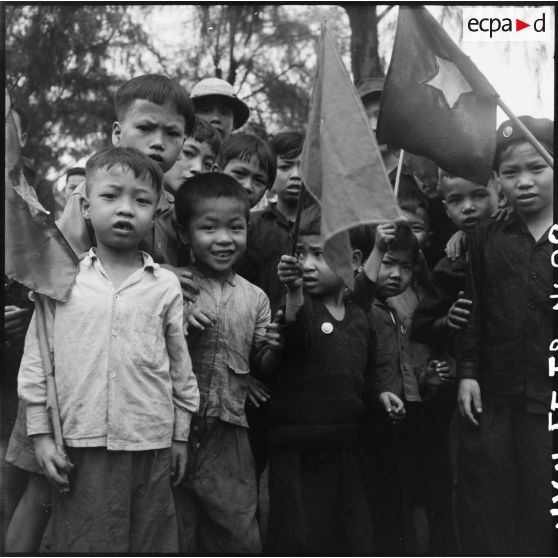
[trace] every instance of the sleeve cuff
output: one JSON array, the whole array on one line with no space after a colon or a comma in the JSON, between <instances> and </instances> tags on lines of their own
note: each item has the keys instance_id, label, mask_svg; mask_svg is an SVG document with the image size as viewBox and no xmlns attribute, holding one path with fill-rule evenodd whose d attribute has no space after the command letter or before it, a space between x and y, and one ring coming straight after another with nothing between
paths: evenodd
<instances>
[{"instance_id":1,"label":"sleeve cuff","mask_svg":"<svg viewBox=\"0 0 558 558\"><path fill-rule=\"evenodd\" d=\"M477 379L476 363L467 361L458 364L456 375L457 379Z\"/></svg>"},{"instance_id":2,"label":"sleeve cuff","mask_svg":"<svg viewBox=\"0 0 558 558\"><path fill-rule=\"evenodd\" d=\"M43 434L52 434L53 430L49 414L43 405L27 405L26 409L27 421L27 435L29 436Z\"/></svg>"},{"instance_id":3,"label":"sleeve cuff","mask_svg":"<svg viewBox=\"0 0 558 558\"><path fill-rule=\"evenodd\" d=\"M184 442L188 441L190 430L190 426L192 418L192 413L181 409L175 408L175 420L173 432L173 441L177 441Z\"/></svg>"}]
</instances>

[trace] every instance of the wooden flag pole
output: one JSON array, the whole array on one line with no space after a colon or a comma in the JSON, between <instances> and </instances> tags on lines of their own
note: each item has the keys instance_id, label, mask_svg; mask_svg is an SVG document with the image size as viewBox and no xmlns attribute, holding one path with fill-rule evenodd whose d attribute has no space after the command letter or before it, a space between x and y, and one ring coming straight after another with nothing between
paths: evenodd
<instances>
[{"instance_id":1,"label":"wooden flag pole","mask_svg":"<svg viewBox=\"0 0 558 558\"><path fill-rule=\"evenodd\" d=\"M47 387L47 410L50 416L53 429L54 438L56 446L61 455L66 456L63 440L60 415L56 391L53 366L47 338L45 312L44 311L42 296L34 291L35 310L36 316L36 324L39 341L39 346L44 368L46 373Z\"/></svg>"},{"instance_id":2,"label":"wooden flag pole","mask_svg":"<svg viewBox=\"0 0 558 558\"><path fill-rule=\"evenodd\" d=\"M292 239L291 256L296 256L296 248L298 241L301 214L304 203L304 199L306 190L304 185L302 182L297 207L297 211L293 228Z\"/></svg>"},{"instance_id":3,"label":"wooden flag pole","mask_svg":"<svg viewBox=\"0 0 558 558\"><path fill-rule=\"evenodd\" d=\"M400 180L402 169L404 155L404 151L405 150L401 149L399 158L394 189L394 196L396 200L398 195Z\"/></svg>"},{"instance_id":4,"label":"wooden flag pole","mask_svg":"<svg viewBox=\"0 0 558 558\"><path fill-rule=\"evenodd\" d=\"M533 146L537 150L541 156L552 169L554 165L553 158L544 147L527 128L519 118L514 115L507 105L498 97L497 102L498 105L521 131L526 138Z\"/></svg>"}]
</instances>

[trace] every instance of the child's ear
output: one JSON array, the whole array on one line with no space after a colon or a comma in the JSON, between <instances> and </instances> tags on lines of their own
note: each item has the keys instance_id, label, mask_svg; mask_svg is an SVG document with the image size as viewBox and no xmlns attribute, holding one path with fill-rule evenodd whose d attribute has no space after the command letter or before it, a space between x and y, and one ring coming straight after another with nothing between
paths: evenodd
<instances>
[{"instance_id":1,"label":"child's ear","mask_svg":"<svg viewBox=\"0 0 558 558\"><path fill-rule=\"evenodd\" d=\"M90 220L90 203L88 198L86 197L81 197L80 200L80 207L83 218L87 220Z\"/></svg>"},{"instance_id":2,"label":"child's ear","mask_svg":"<svg viewBox=\"0 0 558 558\"><path fill-rule=\"evenodd\" d=\"M186 227L179 223L177 223L177 230L179 238L182 244L188 245L189 243L189 235Z\"/></svg>"},{"instance_id":3,"label":"child's ear","mask_svg":"<svg viewBox=\"0 0 558 558\"><path fill-rule=\"evenodd\" d=\"M112 140L113 146L118 147L122 146L121 145L121 127L120 122L116 121L113 123L112 130Z\"/></svg>"},{"instance_id":4,"label":"child's ear","mask_svg":"<svg viewBox=\"0 0 558 558\"><path fill-rule=\"evenodd\" d=\"M220 172L220 168L217 163L214 163L211 169L211 172Z\"/></svg>"},{"instance_id":5,"label":"child's ear","mask_svg":"<svg viewBox=\"0 0 558 558\"><path fill-rule=\"evenodd\" d=\"M352 254L352 265L354 270L358 269L363 263L363 255L361 250L357 249L353 249Z\"/></svg>"}]
</instances>

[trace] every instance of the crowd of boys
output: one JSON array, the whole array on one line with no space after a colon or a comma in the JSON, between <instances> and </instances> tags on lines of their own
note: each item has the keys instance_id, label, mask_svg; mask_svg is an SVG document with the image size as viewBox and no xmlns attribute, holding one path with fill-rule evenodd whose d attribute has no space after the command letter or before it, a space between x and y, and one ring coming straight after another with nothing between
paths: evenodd
<instances>
[{"instance_id":1,"label":"crowd of boys","mask_svg":"<svg viewBox=\"0 0 558 558\"><path fill-rule=\"evenodd\" d=\"M85 167L68 171L64 207L57 224L81 261L68 302L47 301L41 324L23 288L12 285L13 298L5 308L7 339L20 345L10 364L9 381L18 385L6 458L6 478L20 478L7 513L5 551L86 553L299 554L414 555L426 547L434 555L553 555L553 528L550 516L552 439L546 424L552 389L544 357L552 336L550 241L553 200L553 170L512 121L498 127L493 179L478 185L440 169L436 192L411 166L402 173L397 200L404 219L350 230L356 286L350 291L322 255L319 208L305 197L297 239L292 233L303 188L299 165L304 137L300 131L281 132L268 141L238 130L249 120L249 108L222 79L204 79L188 93L170 78L147 74L127 81L116 91L112 146L90 156ZM52 358L65 451L57 446L47 404L46 369L40 347L43 326ZM375 78L362 83L358 89L374 131L383 81ZM520 119L551 154L553 149L553 121L525 116ZM398 154L381 145L385 166L393 172ZM453 232L446 256L430 247L444 245ZM260 505L261 490L269 493L269 508Z\"/></svg>"}]
</instances>

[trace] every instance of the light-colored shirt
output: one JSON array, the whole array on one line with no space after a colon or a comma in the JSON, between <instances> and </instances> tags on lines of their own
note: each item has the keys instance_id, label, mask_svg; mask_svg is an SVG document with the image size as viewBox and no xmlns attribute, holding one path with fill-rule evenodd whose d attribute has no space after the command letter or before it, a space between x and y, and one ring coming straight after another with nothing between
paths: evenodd
<instances>
[{"instance_id":1,"label":"light-colored shirt","mask_svg":"<svg viewBox=\"0 0 558 558\"><path fill-rule=\"evenodd\" d=\"M182 294L178 280L173 274L159 267L148 254L142 252L143 266L134 272L116 289L92 248L81 260L79 272L69 298L65 303L50 301L45 312L47 335L50 347L54 349L55 380L65 445L73 447L105 447L109 450L135 451L170 447L172 440L184 441L188 439L191 418L199 404L199 393L183 332ZM25 349L19 373L18 394L27 404L27 426L29 435L53 432L46 408L46 378L40 352L34 315L26 338Z\"/></svg>"},{"instance_id":2,"label":"light-colored shirt","mask_svg":"<svg viewBox=\"0 0 558 558\"><path fill-rule=\"evenodd\" d=\"M191 268L200 288L196 305L214 320L214 325L203 330L190 329L188 333L188 344L200 392L199 416L216 417L225 422L244 427L248 427L245 415L246 388L250 366L250 356L263 348L266 332L266 327L270 322L271 314L268 296L263 291L234 272L224 281L202 275L196 268ZM193 305L189 303L185 303L185 318Z\"/></svg>"}]
</instances>

